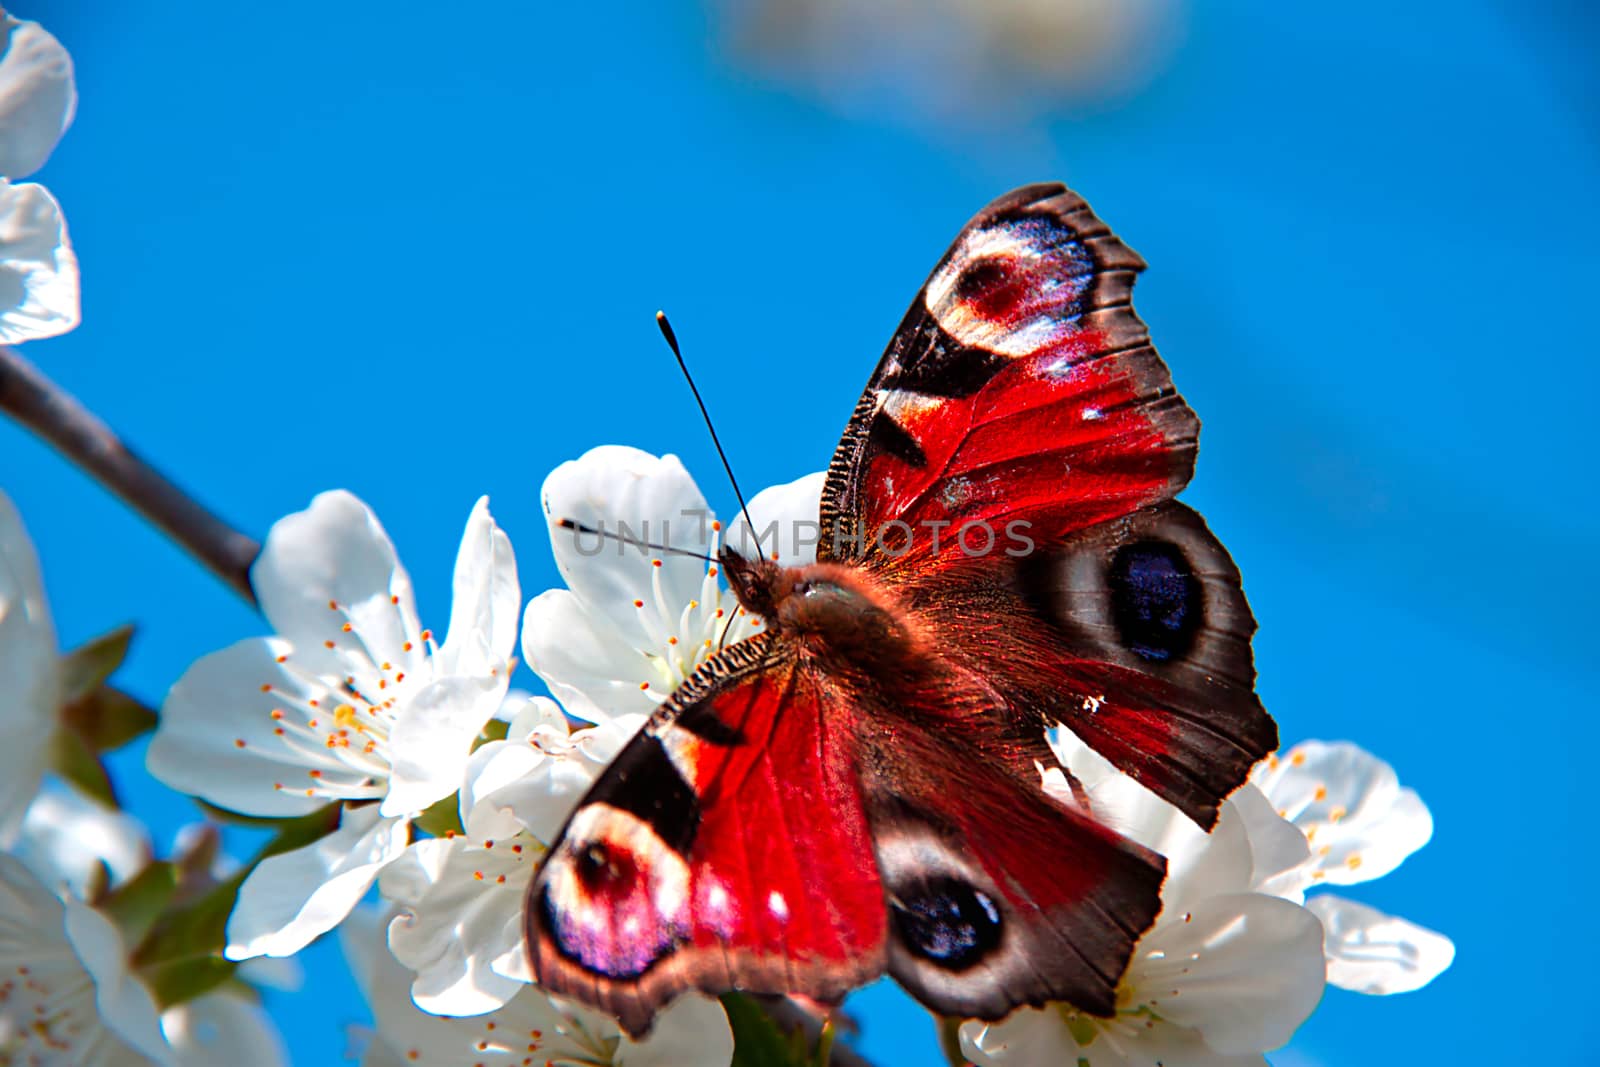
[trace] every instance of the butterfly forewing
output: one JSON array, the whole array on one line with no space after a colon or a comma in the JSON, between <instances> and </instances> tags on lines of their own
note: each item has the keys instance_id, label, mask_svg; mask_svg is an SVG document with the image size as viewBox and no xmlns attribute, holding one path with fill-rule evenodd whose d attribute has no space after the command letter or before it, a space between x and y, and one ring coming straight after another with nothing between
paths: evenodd
<instances>
[{"instance_id":1,"label":"butterfly forewing","mask_svg":"<svg viewBox=\"0 0 1600 1067\"><path fill-rule=\"evenodd\" d=\"M870 381L831 464L823 495L821 552L893 577L946 622L943 646L974 669L992 671L1017 720L1035 733L1063 721L1091 746L1208 828L1221 802L1276 744L1276 728L1254 694L1249 641L1255 626L1227 553L1192 512L1166 502L1189 482L1197 446L1198 420L1179 395L1131 304L1132 281L1144 265L1076 195L1058 184L1021 188L990 205L968 224L923 286Z\"/></svg>"},{"instance_id":2,"label":"butterfly forewing","mask_svg":"<svg viewBox=\"0 0 1600 1067\"><path fill-rule=\"evenodd\" d=\"M1074 194L1057 184L1021 188L991 205L970 222L919 293L867 386L831 463L822 499L822 557L899 566L983 549L988 539L1007 540L1006 524L1020 519L1033 540L1049 541L1176 494L1191 476L1199 422L1177 394L1130 301L1133 278L1144 265Z\"/></svg>"},{"instance_id":3,"label":"butterfly forewing","mask_svg":"<svg viewBox=\"0 0 1600 1067\"><path fill-rule=\"evenodd\" d=\"M535 979L550 991L579 997L617 1016L630 1032L643 1032L660 1006L685 990L801 993L826 1003L883 972L887 917L852 751L841 734L850 721L823 679L807 672L766 634L732 647L702 667L634 738L580 804L532 883L526 917Z\"/></svg>"}]
</instances>

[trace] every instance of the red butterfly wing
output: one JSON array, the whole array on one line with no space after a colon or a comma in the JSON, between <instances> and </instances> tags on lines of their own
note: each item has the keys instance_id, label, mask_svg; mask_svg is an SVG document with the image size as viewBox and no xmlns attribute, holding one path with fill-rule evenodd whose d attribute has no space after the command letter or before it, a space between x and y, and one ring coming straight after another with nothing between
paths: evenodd
<instances>
[{"instance_id":1,"label":"red butterfly wing","mask_svg":"<svg viewBox=\"0 0 1600 1067\"><path fill-rule=\"evenodd\" d=\"M851 746L840 734L845 719L820 680L762 634L722 652L682 687L608 769L575 812L532 883L527 911L531 957L537 981L550 992L574 995L616 1016L631 1033L645 1031L658 1007L686 989L800 993L829 1002L884 971L887 916Z\"/></svg>"},{"instance_id":2,"label":"red butterfly wing","mask_svg":"<svg viewBox=\"0 0 1600 1067\"><path fill-rule=\"evenodd\" d=\"M1025 187L997 200L970 222L925 284L876 370L831 462L822 502L821 558L871 561L981 551L984 527L1003 539L1008 521L1025 521L1028 536L1043 543L1169 497L1185 485L1192 473L1199 422L1177 394L1130 301L1133 278L1144 262L1116 238L1078 196L1058 184ZM959 529L977 524L964 541Z\"/></svg>"},{"instance_id":3,"label":"red butterfly wing","mask_svg":"<svg viewBox=\"0 0 1600 1067\"><path fill-rule=\"evenodd\" d=\"M989 689L954 679L936 706L916 706L928 692L888 682L843 683L800 659L786 639L765 634L727 649L690 679L594 785L535 874L526 909L530 955L537 982L551 992L574 996L613 1014L632 1034L644 1032L659 1008L683 990L800 993L828 1003L888 969L927 1004L947 1013L998 1019L1019 1005L1065 1000L1105 1015L1113 1012L1116 986L1136 942L1158 912L1164 862L1082 812L1049 800L1035 776L989 754L1006 744L1003 718L975 711Z\"/></svg>"},{"instance_id":4,"label":"red butterfly wing","mask_svg":"<svg viewBox=\"0 0 1600 1067\"><path fill-rule=\"evenodd\" d=\"M1098 751L1209 827L1221 801L1277 743L1276 728L1256 697L1249 641L1255 626L1228 554L1192 512L1168 502L1192 476L1199 422L1177 393L1130 302L1133 280L1143 264L1074 193L1057 184L1019 189L990 205L969 223L925 284L875 372L833 459L823 494L821 553L897 580L946 630L943 644L972 669L990 671L1017 716L1040 729L1062 720Z\"/></svg>"}]
</instances>

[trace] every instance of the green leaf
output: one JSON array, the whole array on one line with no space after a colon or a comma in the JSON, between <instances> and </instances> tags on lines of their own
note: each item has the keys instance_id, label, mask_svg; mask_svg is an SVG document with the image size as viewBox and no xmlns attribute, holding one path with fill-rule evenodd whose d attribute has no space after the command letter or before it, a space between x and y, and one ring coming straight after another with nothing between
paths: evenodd
<instances>
[{"instance_id":1,"label":"green leaf","mask_svg":"<svg viewBox=\"0 0 1600 1067\"><path fill-rule=\"evenodd\" d=\"M508 733L509 723L499 719L490 719L480 732L480 738L474 747L493 741L501 741L505 739Z\"/></svg>"},{"instance_id":2,"label":"green leaf","mask_svg":"<svg viewBox=\"0 0 1600 1067\"><path fill-rule=\"evenodd\" d=\"M110 686L102 686L82 698L63 706L62 715L64 723L82 738L93 752L102 752L115 749L154 729L159 721L157 713L123 691Z\"/></svg>"},{"instance_id":3,"label":"green leaf","mask_svg":"<svg viewBox=\"0 0 1600 1067\"><path fill-rule=\"evenodd\" d=\"M115 792L106 769L84 739L72 729L62 727L56 730L52 738L50 766L59 775L86 795L113 809L120 807Z\"/></svg>"},{"instance_id":4,"label":"green leaf","mask_svg":"<svg viewBox=\"0 0 1600 1067\"><path fill-rule=\"evenodd\" d=\"M829 1067L836 1035L836 1030L831 1018L824 1021L818 1039L816 1050L812 1062L813 1067Z\"/></svg>"},{"instance_id":5,"label":"green leaf","mask_svg":"<svg viewBox=\"0 0 1600 1067\"><path fill-rule=\"evenodd\" d=\"M728 993L721 996L720 1000L726 1012L735 1040L734 1054L730 1067L808 1067L808 1058L805 1054L803 1035L798 1058L791 1037L783 1033L772 1018L754 1001L742 994Z\"/></svg>"},{"instance_id":6,"label":"green leaf","mask_svg":"<svg viewBox=\"0 0 1600 1067\"><path fill-rule=\"evenodd\" d=\"M162 916L145 942L134 955L135 966L142 970L153 970L171 963L219 956L226 943L226 925L240 887L248 873L265 858L312 843L337 828L340 808L338 804L330 804L308 815L288 820L279 820L281 827L277 835L240 871L193 901Z\"/></svg>"},{"instance_id":7,"label":"green leaf","mask_svg":"<svg viewBox=\"0 0 1600 1067\"><path fill-rule=\"evenodd\" d=\"M177 889L177 868L170 863L157 861L149 864L133 879L108 895L100 905L101 910L108 915L119 929L127 946L138 946L142 944Z\"/></svg>"},{"instance_id":8,"label":"green leaf","mask_svg":"<svg viewBox=\"0 0 1600 1067\"><path fill-rule=\"evenodd\" d=\"M142 968L139 973L161 1009L192 1000L233 979L237 964L217 956L186 959Z\"/></svg>"},{"instance_id":9,"label":"green leaf","mask_svg":"<svg viewBox=\"0 0 1600 1067\"><path fill-rule=\"evenodd\" d=\"M464 828L459 815L459 802L458 795L454 793L435 802L414 819L414 824L432 837L446 837L451 835L464 833Z\"/></svg>"},{"instance_id":10,"label":"green leaf","mask_svg":"<svg viewBox=\"0 0 1600 1067\"><path fill-rule=\"evenodd\" d=\"M90 640L62 657L60 665L64 696L63 703L68 705L78 702L99 689L125 659L134 631L133 624L127 624L106 634Z\"/></svg>"}]
</instances>

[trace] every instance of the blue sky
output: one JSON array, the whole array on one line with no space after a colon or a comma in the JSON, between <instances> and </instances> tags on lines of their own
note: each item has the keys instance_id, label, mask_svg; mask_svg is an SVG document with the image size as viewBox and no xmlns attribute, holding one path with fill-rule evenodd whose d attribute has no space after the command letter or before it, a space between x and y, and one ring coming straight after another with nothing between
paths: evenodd
<instances>
[{"instance_id":1,"label":"blue sky","mask_svg":"<svg viewBox=\"0 0 1600 1067\"><path fill-rule=\"evenodd\" d=\"M295 10L186 2L142 5L15 3L15 14L42 19L76 56L81 100L77 121L40 177L61 199L83 267L84 325L27 353L178 480L257 536L324 488L348 487L376 508L417 582L425 618L443 619L454 549L473 499L485 492L514 541L528 594L555 584L536 493L549 469L601 442L678 453L728 511L714 454L651 317L668 308L742 480L752 489L822 468L870 369L918 284L961 223L992 196L1027 180L1066 179L1152 264L1136 291L1139 309L1204 427L1199 473L1185 500L1202 509L1241 567L1257 619L1260 690L1287 738L1350 738L1392 762L1434 810L1436 838L1395 874L1349 894L1452 935L1458 962L1426 991L1385 1001L1334 991L1278 1061L1283 1065L1578 1062L1600 1038L1583 998L1595 950L1589 845L1596 675L1593 556L1600 539L1592 454L1599 121L1579 42L1593 39L1592 16L1485 3L1354 3L1332 10L1241 0L1194 6L1181 44L1147 89L1113 106L1020 104L957 123L867 104L848 108L768 79L729 51L717 16L702 5L332 4ZM123 681L153 703L192 659L261 627L223 588L47 449L0 424L0 476L38 540L57 621L68 644L130 619L142 628ZM300 1064L333 1062L363 1010L333 949L308 955L308 998L279 1013ZM863 1046L885 1065L931 1063L932 1032L899 992L877 988L860 998ZM137 779L138 752L118 761L132 805L168 834L195 812Z\"/></svg>"}]
</instances>

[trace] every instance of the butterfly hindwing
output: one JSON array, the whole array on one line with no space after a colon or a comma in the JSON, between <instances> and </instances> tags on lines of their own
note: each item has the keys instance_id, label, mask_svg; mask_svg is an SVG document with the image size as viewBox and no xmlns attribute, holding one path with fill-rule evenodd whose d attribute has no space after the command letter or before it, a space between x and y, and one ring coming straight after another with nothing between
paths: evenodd
<instances>
[{"instance_id":1,"label":"butterfly hindwing","mask_svg":"<svg viewBox=\"0 0 1600 1067\"><path fill-rule=\"evenodd\" d=\"M799 993L827 1003L883 972L887 918L851 749L838 734L846 718L817 676L806 672L762 635L728 649L686 682L600 778L573 815L531 885L526 920L534 974L547 991L575 995L617 1016L630 1033L643 1032L660 1006L685 990Z\"/></svg>"},{"instance_id":2,"label":"butterfly hindwing","mask_svg":"<svg viewBox=\"0 0 1600 1067\"><path fill-rule=\"evenodd\" d=\"M1090 746L1207 829L1215 823L1221 801L1243 781L1252 765L1277 747L1277 729L1253 690L1255 676L1250 641L1256 627L1232 560L1196 512L1171 500L1100 525L1019 559L983 557L921 581L919 599L939 604L952 655L984 670L1025 728L1035 732L1063 723Z\"/></svg>"},{"instance_id":3,"label":"butterfly hindwing","mask_svg":"<svg viewBox=\"0 0 1600 1067\"><path fill-rule=\"evenodd\" d=\"M1057 184L1024 187L994 202L969 223L924 285L875 371L833 458L822 496L820 555L895 567L981 549L987 530L1004 539L1008 523L1022 521L1027 537L1046 542L1174 495L1191 476L1199 422L1177 394L1130 301L1133 279L1144 265L1076 195Z\"/></svg>"},{"instance_id":4,"label":"butterfly hindwing","mask_svg":"<svg viewBox=\"0 0 1600 1067\"><path fill-rule=\"evenodd\" d=\"M930 1009L950 1016L996 1020L1020 1006L1066 1001L1091 1014L1113 1015L1117 986L1136 943L1158 914L1165 867L1163 859L1117 834L1084 810L1054 801L1042 791L1035 768L1027 778L1009 772L1003 761L984 761L977 753L951 751L939 757L923 752L917 779L868 784L875 853L887 895L890 918L889 972Z\"/></svg>"}]
</instances>

